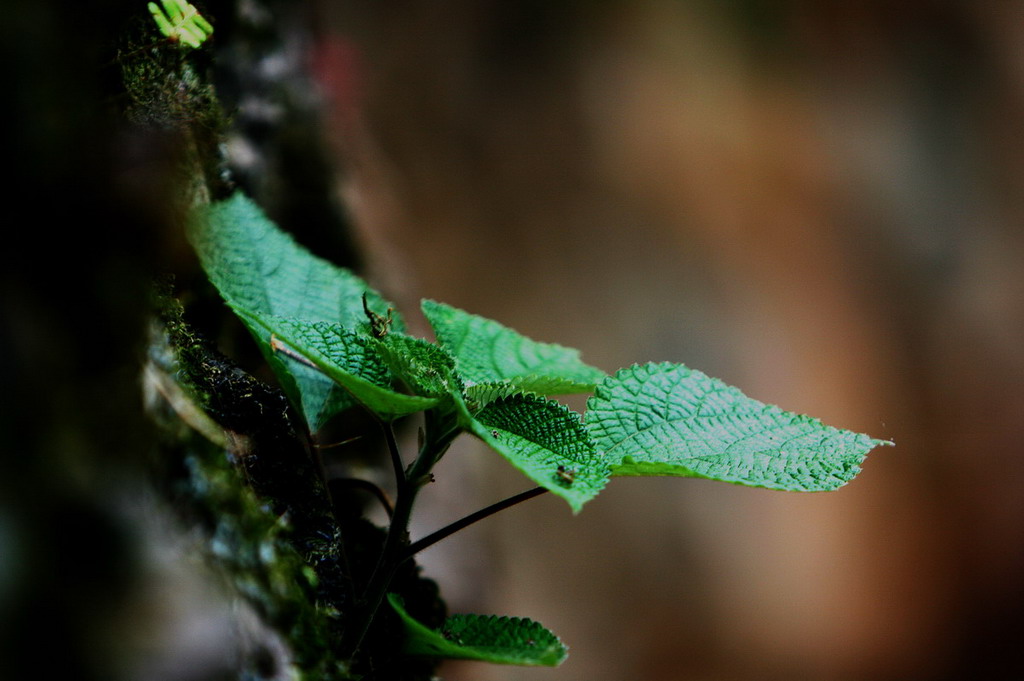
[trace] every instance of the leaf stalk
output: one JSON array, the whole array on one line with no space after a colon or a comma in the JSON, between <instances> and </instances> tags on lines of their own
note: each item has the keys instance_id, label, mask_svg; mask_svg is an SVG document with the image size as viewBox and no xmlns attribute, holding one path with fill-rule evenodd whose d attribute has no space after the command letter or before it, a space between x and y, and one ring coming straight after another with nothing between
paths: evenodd
<instances>
[{"instance_id":1,"label":"leaf stalk","mask_svg":"<svg viewBox=\"0 0 1024 681\"><path fill-rule=\"evenodd\" d=\"M437 410L428 410L425 415L425 436L417 457L407 471L403 470L392 426L387 424L385 432L396 470L396 499L387 534L379 559L357 608L354 620L356 627L344 651L350 659L354 657L371 626L374 618L382 603L397 569L405 560L406 548L409 542L408 527L415 498L421 488L430 479L430 471L447 450L453 440L461 430L453 428L446 414Z\"/></svg>"},{"instance_id":2,"label":"leaf stalk","mask_svg":"<svg viewBox=\"0 0 1024 681\"><path fill-rule=\"evenodd\" d=\"M407 547L401 559L402 562L411 558L423 550L441 541L451 535L481 520L513 506L538 496L548 491L546 488L538 486L507 498L466 516L418 540Z\"/></svg>"}]
</instances>

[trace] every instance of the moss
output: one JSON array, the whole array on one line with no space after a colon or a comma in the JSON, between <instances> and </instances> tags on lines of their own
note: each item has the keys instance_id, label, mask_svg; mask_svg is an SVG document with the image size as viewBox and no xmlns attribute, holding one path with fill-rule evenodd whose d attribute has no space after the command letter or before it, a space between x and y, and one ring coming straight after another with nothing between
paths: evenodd
<instances>
[{"instance_id":1,"label":"moss","mask_svg":"<svg viewBox=\"0 0 1024 681\"><path fill-rule=\"evenodd\" d=\"M185 522L203 532L206 560L219 568L233 588L289 644L297 675L304 678L349 679L347 664L336 655L353 599L370 579L383 545L386 531L363 518L358 505L340 504L332 507L302 434L294 428L282 393L254 379L217 352L184 321L181 304L162 294L160 320L149 352L154 366L177 385L190 407L177 407L178 413L193 408L212 419L226 436L214 442L197 434L205 428L182 428L177 412L164 419L164 446L156 475L158 484L171 499ZM402 626L395 615L386 609L378 616L351 671L359 677L418 681L431 678L436 662L401 655ZM395 577L392 589L403 597L411 613L427 624L440 625L447 613L434 582L420 575L420 569L410 560Z\"/></svg>"},{"instance_id":2,"label":"moss","mask_svg":"<svg viewBox=\"0 0 1024 681\"><path fill-rule=\"evenodd\" d=\"M170 501L183 522L200 536L205 561L216 568L228 585L285 642L289 652L283 658L289 676L327 681L352 678L424 681L432 677L436 662L402 656L402 625L386 607L375 620L351 669L337 650L357 594L362 594L379 558L387 532L364 519L362 505L346 498L332 505L322 467L302 420L296 418L284 394L240 368L186 321L186 311L168 280L157 287L146 377L160 395L150 410L160 429L160 454L153 468L154 483ZM232 184L222 152L231 121L224 113L210 79L212 50L187 50L154 36L150 26L136 21L127 24L115 62L122 80L121 113L132 125L177 150L176 194L182 208L221 194ZM446 613L435 583L422 577L414 562L408 561L394 579L393 590L402 595L409 612L427 624L440 624ZM269 679L282 671L262 655L239 661L238 678ZM218 314L229 314L218 304Z\"/></svg>"},{"instance_id":3,"label":"moss","mask_svg":"<svg viewBox=\"0 0 1024 681\"><path fill-rule=\"evenodd\" d=\"M121 116L139 130L151 131L161 136L178 152L181 169L179 181L186 206L199 197L225 195L233 186L219 147L231 123L220 102L210 76L212 53L208 50L193 50L160 37L149 22L136 18L127 22L114 61L119 74L120 94L114 99L119 103Z\"/></svg>"}]
</instances>

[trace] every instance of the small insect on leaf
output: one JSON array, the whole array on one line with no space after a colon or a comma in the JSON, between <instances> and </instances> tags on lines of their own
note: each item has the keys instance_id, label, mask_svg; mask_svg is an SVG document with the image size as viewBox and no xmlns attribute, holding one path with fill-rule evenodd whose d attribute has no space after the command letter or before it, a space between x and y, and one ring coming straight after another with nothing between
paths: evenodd
<instances>
[{"instance_id":1,"label":"small insect on leaf","mask_svg":"<svg viewBox=\"0 0 1024 681\"><path fill-rule=\"evenodd\" d=\"M380 339L385 337L389 333L393 320L394 308L388 307L386 315L380 315L370 309L367 300L367 296L365 292L362 298L363 308L370 324L371 334L376 338Z\"/></svg>"},{"instance_id":2,"label":"small insect on leaf","mask_svg":"<svg viewBox=\"0 0 1024 681\"><path fill-rule=\"evenodd\" d=\"M451 641L458 645L463 645L463 639L459 636L446 628L440 631L441 635L446 640Z\"/></svg>"},{"instance_id":3,"label":"small insect on leaf","mask_svg":"<svg viewBox=\"0 0 1024 681\"><path fill-rule=\"evenodd\" d=\"M576 470L572 469L568 469L563 465L559 465L555 473L555 478L559 484L565 487L568 487L572 485L575 479Z\"/></svg>"},{"instance_id":4,"label":"small insect on leaf","mask_svg":"<svg viewBox=\"0 0 1024 681\"><path fill-rule=\"evenodd\" d=\"M176 0L161 0L162 8L154 2L148 2L148 8L157 26L163 35L173 42L180 42L192 48L199 48L213 32L213 26L189 3Z\"/></svg>"}]
</instances>

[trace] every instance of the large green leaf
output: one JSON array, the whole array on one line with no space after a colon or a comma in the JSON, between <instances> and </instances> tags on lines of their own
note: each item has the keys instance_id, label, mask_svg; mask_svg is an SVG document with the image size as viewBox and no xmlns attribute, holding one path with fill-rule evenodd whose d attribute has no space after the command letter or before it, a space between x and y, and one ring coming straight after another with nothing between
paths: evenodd
<instances>
[{"instance_id":1,"label":"large green leaf","mask_svg":"<svg viewBox=\"0 0 1024 681\"><path fill-rule=\"evenodd\" d=\"M224 299L234 307L255 313L311 321L325 321L352 329L365 320L362 300L365 293L369 308L383 317L388 314L389 304L364 281L352 273L313 255L280 229L249 199L240 192L228 199L199 208L190 217L188 235L207 274ZM300 406L311 429L315 431L337 412L353 403L347 393L322 374L298 363L274 358L266 329L246 322L294 403ZM398 317L392 325L399 332L405 327Z\"/></svg>"},{"instance_id":2,"label":"large green leaf","mask_svg":"<svg viewBox=\"0 0 1024 681\"><path fill-rule=\"evenodd\" d=\"M432 327L440 344L450 352L455 359L460 375L468 384L477 383L510 382L519 389L545 395L590 392L606 373L581 361L577 350L557 345L534 341L495 321L431 300L423 300L422 310Z\"/></svg>"},{"instance_id":3,"label":"large green leaf","mask_svg":"<svg viewBox=\"0 0 1024 681\"><path fill-rule=\"evenodd\" d=\"M383 418L392 418L430 408L438 401L434 398L400 393L391 388L391 373L382 359L373 348L373 340L335 324L290 319L260 314L238 309L239 316L251 326L259 326L274 339L271 344L278 357L282 356L301 365L303 359L316 365L316 369L350 394L358 402ZM281 342L287 345L280 347Z\"/></svg>"},{"instance_id":4,"label":"large green leaf","mask_svg":"<svg viewBox=\"0 0 1024 681\"><path fill-rule=\"evenodd\" d=\"M497 451L534 482L567 501L575 513L605 487L609 476L609 469L602 456L595 450L578 414L558 403L533 394L516 394L496 400L472 415L466 410L463 417L464 427Z\"/></svg>"},{"instance_id":5,"label":"large green leaf","mask_svg":"<svg viewBox=\"0 0 1024 681\"><path fill-rule=\"evenodd\" d=\"M537 622L523 618L471 615L455 615L447 618L439 630L432 630L411 617L404 608L400 598L393 594L388 594L389 603L402 619L406 633L404 650L407 654L441 658L475 660L498 664L533 666L559 666L567 656L567 649L554 634Z\"/></svg>"},{"instance_id":6,"label":"large green leaf","mask_svg":"<svg viewBox=\"0 0 1024 681\"><path fill-rule=\"evenodd\" d=\"M664 363L629 367L604 381L589 400L585 421L597 448L605 453L615 476L666 475L706 478L753 486L792 491L825 491L841 487L856 475L865 456L874 447L890 443L849 431L829 427L810 417L791 413L746 397L739 390L682 365Z\"/></svg>"}]
</instances>

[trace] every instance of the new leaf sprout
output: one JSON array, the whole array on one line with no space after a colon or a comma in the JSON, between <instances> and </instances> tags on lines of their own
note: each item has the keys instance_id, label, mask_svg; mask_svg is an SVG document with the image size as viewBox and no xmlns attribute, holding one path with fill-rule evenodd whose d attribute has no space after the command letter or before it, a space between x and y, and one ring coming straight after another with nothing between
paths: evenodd
<instances>
[{"instance_id":1,"label":"new leaf sprout","mask_svg":"<svg viewBox=\"0 0 1024 681\"><path fill-rule=\"evenodd\" d=\"M162 9L154 2L148 2L148 8L162 34L170 40L182 43L192 48L199 48L213 32L213 27L198 11L192 4L175 0L161 0Z\"/></svg>"}]
</instances>

